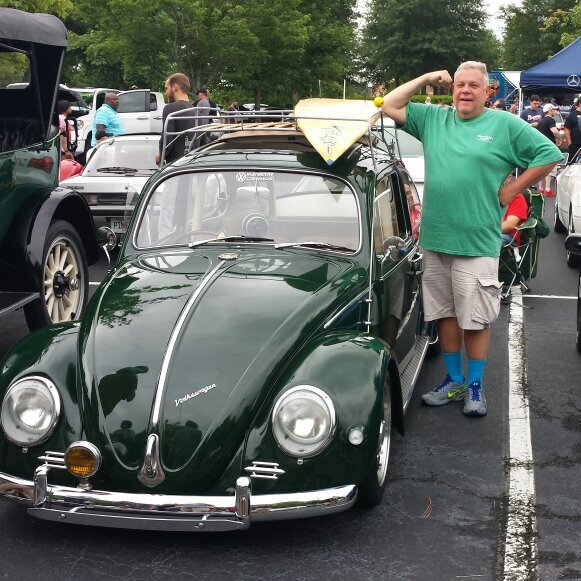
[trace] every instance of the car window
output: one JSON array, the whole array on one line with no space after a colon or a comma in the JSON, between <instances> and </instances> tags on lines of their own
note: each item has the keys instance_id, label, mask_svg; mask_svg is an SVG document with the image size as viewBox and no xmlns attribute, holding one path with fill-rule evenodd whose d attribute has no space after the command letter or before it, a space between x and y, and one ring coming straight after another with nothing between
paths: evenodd
<instances>
[{"instance_id":1,"label":"car window","mask_svg":"<svg viewBox=\"0 0 581 581\"><path fill-rule=\"evenodd\" d=\"M0 89L10 88L17 90L22 90L27 88L30 77L30 63L28 57L22 53L6 52L0 52ZM15 83L26 83L22 86L16 86L10 87L8 86Z\"/></svg>"},{"instance_id":2,"label":"car window","mask_svg":"<svg viewBox=\"0 0 581 581\"><path fill-rule=\"evenodd\" d=\"M401 176L406 199L409 216L413 241L418 241L422 209L421 208L421 204L418 192L415 185L408 174L406 172L402 172Z\"/></svg>"},{"instance_id":3,"label":"car window","mask_svg":"<svg viewBox=\"0 0 581 581\"><path fill-rule=\"evenodd\" d=\"M132 170L153 172L158 169L155 160L155 156L159 149L159 141L154 139L144 140L116 139L112 138L95 149L83 171L83 175L101 176L114 175L125 172L129 174Z\"/></svg>"},{"instance_id":4,"label":"car window","mask_svg":"<svg viewBox=\"0 0 581 581\"><path fill-rule=\"evenodd\" d=\"M150 111L156 111L158 108L156 95L154 93L150 93Z\"/></svg>"},{"instance_id":5,"label":"car window","mask_svg":"<svg viewBox=\"0 0 581 581\"><path fill-rule=\"evenodd\" d=\"M378 181L374 206L374 212L373 233L375 253L382 256L384 252L384 243L388 238L400 236L400 230L398 222L395 195L393 184L392 176L388 175Z\"/></svg>"},{"instance_id":6,"label":"car window","mask_svg":"<svg viewBox=\"0 0 581 581\"><path fill-rule=\"evenodd\" d=\"M122 93L119 96L119 102L118 113L125 113L144 112L150 110L149 97L149 91L134 91L136 92Z\"/></svg>"},{"instance_id":7,"label":"car window","mask_svg":"<svg viewBox=\"0 0 581 581\"><path fill-rule=\"evenodd\" d=\"M97 109L101 107L103 105L105 98L106 94L107 93L103 91L97 93L96 96L95 108Z\"/></svg>"},{"instance_id":8,"label":"car window","mask_svg":"<svg viewBox=\"0 0 581 581\"><path fill-rule=\"evenodd\" d=\"M293 172L244 171L200 172L173 176L158 185L150 195L137 229L137 247L143 247L186 244L216 237L240 236L269 238L275 243L291 243L312 242L342 247L344 252L356 252L361 244L360 210L356 194L347 183L331 176L307 175Z\"/></svg>"}]
</instances>

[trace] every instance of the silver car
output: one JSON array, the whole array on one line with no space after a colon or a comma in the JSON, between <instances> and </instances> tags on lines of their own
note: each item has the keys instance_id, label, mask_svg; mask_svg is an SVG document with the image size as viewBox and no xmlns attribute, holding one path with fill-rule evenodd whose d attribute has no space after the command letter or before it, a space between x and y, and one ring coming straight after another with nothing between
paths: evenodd
<instances>
[{"instance_id":1,"label":"silver car","mask_svg":"<svg viewBox=\"0 0 581 581\"><path fill-rule=\"evenodd\" d=\"M127 206L126 201L129 193L139 193L149 178L158 168L156 164L155 157L159 150L159 135L140 134L117 136L101 142L89 154L89 160L81 173L62 182L62 186L79 191L86 199L90 207L97 226L105 225L109 227L121 238L127 229L127 224L132 208Z\"/></svg>"},{"instance_id":2,"label":"silver car","mask_svg":"<svg viewBox=\"0 0 581 581\"><path fill-rule=\"evenodd\" d=\"M572 163L567 166L561 171L557 177L557 186L554 213L554 230L559 233L581 233L581 150L575 157ZM567 264L572 267L576 267L581 266L581 255L566 250L566 257Z\"/></svg>"}]
</instances>

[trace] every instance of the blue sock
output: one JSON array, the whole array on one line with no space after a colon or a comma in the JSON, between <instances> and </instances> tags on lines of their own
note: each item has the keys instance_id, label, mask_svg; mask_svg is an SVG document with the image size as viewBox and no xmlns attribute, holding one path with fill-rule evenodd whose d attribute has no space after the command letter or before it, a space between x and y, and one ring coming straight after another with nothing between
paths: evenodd
<instances>
[{"instance_id":1,"label":"blue sock","mask_svg":"<svg viewBox=\"0 0 581 581\"><path fill-rule=\"evenodd\" d=\"M468 378L467 382L469 386L473 381L478 381L482 384L483 373L487 360L485 359L472 359L468 358Z\"/></svg>"},{"instance_id":2,"label":"blue sock","mask_svg":"<svg viewBox=\"0 0 581 581\"><path fill-rule=\"evenodd\" d=\"M447 372L451 377L454 381L460 385L464 384L464 377L462 371L462 351L456 352L443 352L442 355L443 356Z\"/></svg>"}]
</instances>

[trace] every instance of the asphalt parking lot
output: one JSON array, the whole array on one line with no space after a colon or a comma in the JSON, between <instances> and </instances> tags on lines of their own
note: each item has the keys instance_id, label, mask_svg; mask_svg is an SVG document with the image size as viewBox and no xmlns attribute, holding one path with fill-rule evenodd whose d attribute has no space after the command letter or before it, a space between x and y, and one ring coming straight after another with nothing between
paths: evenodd
<instances>
[{"instance_id":1,"label":"asphalt parking lot","mask_svg":"<svg viewBox=\"0 0 581 581\"><path fill-rule=\"evenodd\" d=\"M459 403L436 409L420 406L420 395L440 381L444 369L440 357L426 361L407 414L406 435L394 434L388 484L382 505L370 510L355 509L331 517L256 525L245 533L215 534L149 533L69 526L32 519L20 506L0 502L0 550L2 557L0 575L7 579L140 579L343 579L412 580L581 579L581 506L578 499L581 476L581 355L575 350L575 301L578 273L565 265L563 236L553 233L541 243L539 274L533 281L532 293L523 297L524 309L517 304L503 306L495 327L485 379L490 412L486 418L464 418ZM18 312L2 320L0 356L26 332L23 315ZM106 274L105 260L90 270L95 284ZM549 200L544 215L551 223L553 203ZM530 438L523 432L530 425Z\"/></svg>"}]
</instances>

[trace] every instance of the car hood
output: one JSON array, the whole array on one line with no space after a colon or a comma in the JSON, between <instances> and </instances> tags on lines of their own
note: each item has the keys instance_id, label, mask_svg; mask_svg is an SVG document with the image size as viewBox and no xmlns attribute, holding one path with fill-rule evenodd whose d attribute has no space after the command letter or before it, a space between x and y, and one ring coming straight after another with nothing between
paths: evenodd
<instances>
[{"instance_id":1,"label":"car hood","mask_svg":"<svg viewBox=\"0 0 581 581\"><path fill-rule=\"evenodd\" d=\"M77 190L83 193L120 192L124 193L128 191L130 185L140 191L150 177L150 173L137 176L118 175L114 176L102 176L96 177L80 175L72 177L62 181L60 185L68 188Z\"/></svg>"},{"instance_id":2,"label":"car hood","mask_svg":"<svg viewBox=\"0 0 581 581\"><path fill-rule=\"evenodd\" d=\"M280 367L305 338L347 299L365 288L366 272L352 260L345 257L316 255L305 251L269 249L263 253L243 253L229 262L220 262L214 254L196 251L177 251L126 260L103 284L94 296L81 326L79 348L83 413L88 434L113 452L120 466L134 470L142 464L148 435L153 431L159 434L162 464L170 475L185 467L195 481L211 480L211 472L221 473L241 444L265 392L271 388ZM161 403L157 425L151 420L156 398ZM165 382L160 380L164 355L169 362ZM185 322L180 333L176 326L181 315Z\"/></svg>"}]
</instances>

